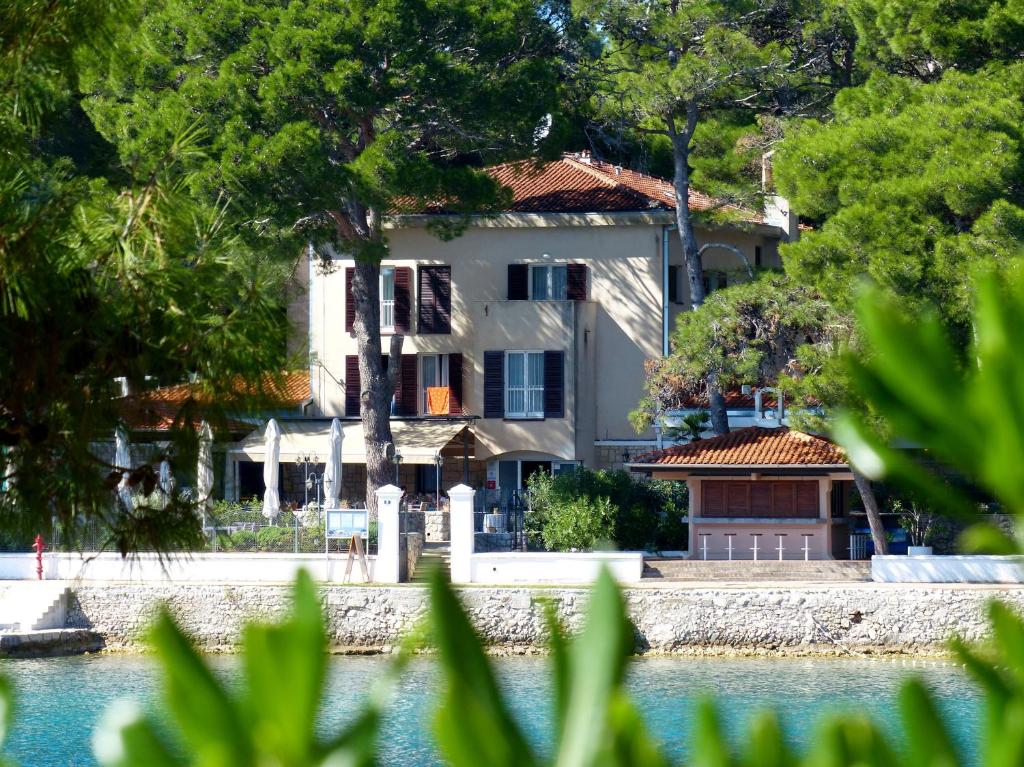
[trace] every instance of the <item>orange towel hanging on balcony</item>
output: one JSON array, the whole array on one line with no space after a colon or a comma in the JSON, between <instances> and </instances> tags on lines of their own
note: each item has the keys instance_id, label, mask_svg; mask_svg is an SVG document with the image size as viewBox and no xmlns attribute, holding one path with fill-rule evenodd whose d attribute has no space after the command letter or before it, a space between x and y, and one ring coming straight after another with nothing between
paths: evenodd
<instances>
[{"instance_id":1,"label":"orange towel hanging on balcony","mask_svg":"<svg viewBox=\"0 0 1024 767\"><path fill-rule=\"evenodd\" d=\"M426 387L427 399L427 409L429 415L448 415L450 411L450 391L448 387Z\"/></svg>"}]
</instances>

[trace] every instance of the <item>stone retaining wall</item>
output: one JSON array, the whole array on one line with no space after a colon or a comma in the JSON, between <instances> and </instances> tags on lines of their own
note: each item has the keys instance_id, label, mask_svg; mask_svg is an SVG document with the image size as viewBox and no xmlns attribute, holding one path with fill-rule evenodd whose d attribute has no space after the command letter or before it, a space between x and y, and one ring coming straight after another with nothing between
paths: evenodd
<instances>
[{"instance_id":1,"label":"stone retaining wall","mask_svg":"<svg viewBox=\"0 0 1024 767\"><path fill-rule=\"evenodd\" d=\"M1024 609L1024 589L836 585L751 588L636 588L625 591L637 633L637 648L642 651L688 654L770 654L927 653L943 652L945 640L957 633L970 640L985 636L985 604L997 597ZM90 629L105 638L108 650L141 650L144 629L158 604L166 601L182 625L206 651L232 650L245 618L277 616L286 609L290 591L286 585L144 584L85 584L78 585L68 611L68 627ZM322 591L332 647L339 651L389 650L400 634L426 613L426 589L417 586L377 587L328 585ZM544 646L542 600L554 599L570 630L580 627L587 597L586 589L498 588L472 587L459 592L482 636L499 651L522 652Z\"/></svg>"}]
</instances>

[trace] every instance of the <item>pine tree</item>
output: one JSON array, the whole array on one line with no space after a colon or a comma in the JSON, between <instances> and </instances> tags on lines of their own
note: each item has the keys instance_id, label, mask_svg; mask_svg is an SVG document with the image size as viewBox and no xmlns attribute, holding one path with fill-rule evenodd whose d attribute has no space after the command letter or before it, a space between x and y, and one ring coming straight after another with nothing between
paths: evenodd
<instances>
[{"instance_id":1,"label":"pine tree","mask_svg":"<svg viewBox=\"0 0 1024 767\"><path fill-rule=\"evenodd\" d=\"M537 128L553 109L559 79L554 57L561 43L558 4L530 0L347 0L297 0L284 4L271 0L210 0L198 14L190 2L153 3L140 19L130 55L113 56L99 71L90 113L124 157L149 162L163 152L174 127L196 122L207 131L206 158L197 162L198 192L210 198L227 194L265 235L313 242L321 253L355 257L353 291L360 377L360 409L366 443L368 495L395 475L387 450L392 440L389 417L404 337L392 335L386 366L382 361L379 308L379 264L389 250L383 222L394 213L422 211L429 203L459 215L498 209L505 195L477 166L536 150ZM460 230L449 221L437 234L450 237Z\"/></svg>"}]
</instances>

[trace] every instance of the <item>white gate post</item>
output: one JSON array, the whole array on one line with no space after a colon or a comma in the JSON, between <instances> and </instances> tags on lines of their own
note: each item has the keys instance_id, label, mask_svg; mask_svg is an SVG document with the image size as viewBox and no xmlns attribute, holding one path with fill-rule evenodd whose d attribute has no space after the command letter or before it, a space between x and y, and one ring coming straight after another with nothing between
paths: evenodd
<instances>
[{"instance_id":1,"label":"white gate post","mask_svg":"<svg viewBox=\"0 0 1024 767\"><path fill-rule=\"evenodd\" d=\"M450 562L452 583L470 583L472 579L471 557L475 546L474 504L475 490L465 485L460 484L448 491L450 502Z\"/></svg>"},{"instance_id":2,"label":"white gate post","mask_svg":"<svg viewBox=\"0 0 1024 767\"><path fill-rule=\"evenodd\" d=\"M403 492L400 488L393 485L386 485L376 490L378 531L377 532L377 553L372 581L382 583L398 583L400 571L399 510L400 502Z\"/></svg>"}]
</instances>

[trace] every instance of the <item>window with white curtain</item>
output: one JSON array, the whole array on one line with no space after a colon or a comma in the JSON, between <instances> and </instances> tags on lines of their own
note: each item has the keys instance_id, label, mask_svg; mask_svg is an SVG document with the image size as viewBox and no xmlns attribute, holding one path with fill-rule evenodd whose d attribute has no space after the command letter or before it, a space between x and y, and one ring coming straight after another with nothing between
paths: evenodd
<instances>
[{"instance_id":1,"label":"window with white curtain","mask_svg":"<svg viewBox=\"0 0 1024 767\"><path fill-rule=\"evenodd\" d=\"M393 330L395 313L395 267L381 267L380 272L380 322L381 330Z\"/></svg>"},{"instance_id":2,"label":"window with white curtain","mask_svg":"<svg viewBox=\"0 0 1024 767\"><path fill-rule=\"evenodd\" d=\"M567 265L531 265L531 300L567 300Z\"/></svg>"},{"instance_id":3,"label":"window with white curtain","mask_svg":"<svg viewBox=\"0 0 1024 767\"><path fill-rule=\"evenodd\" d=\"M531 351L507 351L506 355L505 406L505 418L541 418L544 414L543 401L544 357L543 352Z\"/></svg>"}]
</instances>

